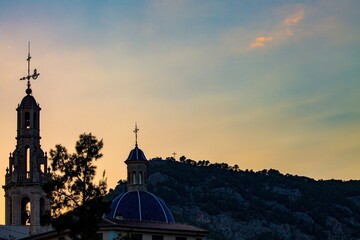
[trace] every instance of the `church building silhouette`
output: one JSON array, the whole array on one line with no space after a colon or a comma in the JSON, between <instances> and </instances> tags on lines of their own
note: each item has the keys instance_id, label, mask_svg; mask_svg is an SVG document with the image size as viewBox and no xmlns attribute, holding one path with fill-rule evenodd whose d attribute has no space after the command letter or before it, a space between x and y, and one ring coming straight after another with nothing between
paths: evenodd
<instances>
[{"instance_id":1,"label":"church building silhouette","mask_svg":"<svg viewBox=\"0 0 360 240\"><path fill-rule=\"evenodd\" d=\"M66 232L57 232L50 226L45 225L44 216L49 213L51 203L42 187L48 180L50 176L47 164L47 156L41 148L40 139L40 106L33 97L30 80L36 80L40 75L36 69L30 74L30 42L27 61L28 65L28 74L19 80L27 80L26 94L17 108L17 133L15 150L9 155L9 163L6 169L4 189L5 193L5 225L0 226L0 240L9 239L24 239L63 240L70 239ZM175 222L170 210L162 199L147 191L147 174L148 162L143 151L139 148L137 139L139 130L135 124L135 148L131 150L129 155L125 162L127 166L127 191L116 196L111 205L111 211L104 216L99 224L98 239L109 240L114 240L126 237L138 240L202 240L206 238L208 231L186 224Z\"/></svg>"}]
</instances>

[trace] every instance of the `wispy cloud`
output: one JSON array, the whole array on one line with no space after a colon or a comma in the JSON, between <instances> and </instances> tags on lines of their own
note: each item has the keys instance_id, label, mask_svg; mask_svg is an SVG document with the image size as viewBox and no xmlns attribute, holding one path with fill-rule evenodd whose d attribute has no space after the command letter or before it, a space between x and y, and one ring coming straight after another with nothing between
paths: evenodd
<instances>
[{"instance_id":1,"label":"wispy cloud","mask_svg":"<svg viewBox=\"0 0 360 240\"><path fill-rule=\"evenodd\" d=\"M288 26L295 25L293 24L298 24L304 17L304 10L305 9L301 8L298 10L292 15L291 15L284 20L283 23Z\"/></svg>"},{"instance_id":2,"label":"wispy cloud","mask_svg":"<svg viewBox=\"0 0 360 240\"><path fill-rule=\"evenodd\" d=\"M294 12L290 14L281 22L277 24L270 30L268 32L265 36L263 35L258 37L253 41L249 45L252 49L265 47L266 46L266 42L269 42L274 40L275 43L279 43L294 35L293 30L292 28L296 25L300 24L302 20L304 17L304 10L303 8L299 8Z\"/></svg>"},{"instance_id":3,"label":"wispy cloud","mask_svg":"<svg viewBox=\"0 0 360 240\"><path fill-rule=\"evenodd\" d=\"M304 17L304 10L305 9L301 8L299 10L292 15L286 18L283 22L283 23L286 27L286 31L289 36L291 36L293 35L293 31L291 30L291 26L299 24Z\"/></svg>"}]
</instances>

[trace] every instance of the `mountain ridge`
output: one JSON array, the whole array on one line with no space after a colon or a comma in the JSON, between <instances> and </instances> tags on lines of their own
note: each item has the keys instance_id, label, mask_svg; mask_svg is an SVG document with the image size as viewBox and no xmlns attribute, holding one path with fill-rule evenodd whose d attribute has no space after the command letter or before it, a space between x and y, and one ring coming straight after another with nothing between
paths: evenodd
<instances>
[{"instance_id":1,"label":"mountain ridge","mask_svg":"<svg viewBox=\"0 0 360 240\"><path fill-rule=\"evenodd\" d=\"M276 170L272 169L255 172L251 170L241 170L237 165L231 166L225 163L211 163L205 160L197 161L181 157L179 162L172 158L163 159L157 158L149 160L148 179L148 190L163 199L171 210L176 221L190 224L209 230L208 239L307 239L360 239L360 181L356 180L345 181L339 180L316 180L306 177L283 174ZM126 182L121 180L118 186L110 195L117 194L126 190Z\"/></svg>"}]
</instances>

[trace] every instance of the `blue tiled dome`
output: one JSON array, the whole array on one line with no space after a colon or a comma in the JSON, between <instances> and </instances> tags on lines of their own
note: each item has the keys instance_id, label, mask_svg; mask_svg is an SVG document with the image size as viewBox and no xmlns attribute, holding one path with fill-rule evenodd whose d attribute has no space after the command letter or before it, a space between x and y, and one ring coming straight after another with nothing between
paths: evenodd
<instances>
[{"instance_id":1,"label":"blue tiled dome","mask_svg":"<svg viewBox=\"0 0 360 240\"><path fill-rule=\"evenodd\" d=\"M131 191L120 195L112 201L111 208L111 212L104 217L109 218L119 218L129 220L147 221L151 221L171 223L175 222L173 217L170 211L164 202L159 198L153 194L145 191Z\"/></svg>"},{"instance_id":2,"label":"blue tiled dome","mask_svg":"<svg viewBox=\"0 0 360 240\"><path fill-rule=\"evenodd\" d=\"M136 147L132 150L131 151L126 161L124 162L131 161L147 161L147 160L143 151L136 145Z\"/></svg>"}]
</instances>

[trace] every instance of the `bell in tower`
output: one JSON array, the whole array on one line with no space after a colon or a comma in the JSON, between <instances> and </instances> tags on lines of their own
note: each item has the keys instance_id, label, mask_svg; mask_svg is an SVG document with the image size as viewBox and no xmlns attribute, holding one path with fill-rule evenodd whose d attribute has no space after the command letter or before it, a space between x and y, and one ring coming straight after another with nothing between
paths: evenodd
<instances>
[{"instance_id":1,"label":"bell in tower","mask_svg":"<svg viewBox=\"0 0 360 240\"><path fill-rule=\"evenodd\" d=\"M4 190L5 190L5 224L17 226L30 226L30 233L41 233L44 229L44 219L50 212L50 201L47 197L42 187L48 180L49 176L47 165L47 157L41 148L40 141L40 111L41 109L32 94L30 80L36 80L39 75L36 70L30 75L30 46L27 60L28 64L28 75L19 80L27 80L27 84L26 95L16 109L17 113L17 126L16 147L9 157L9 165L6 170Z\"/></svg>"}]
</instances>

